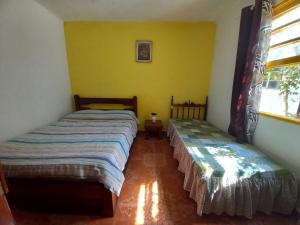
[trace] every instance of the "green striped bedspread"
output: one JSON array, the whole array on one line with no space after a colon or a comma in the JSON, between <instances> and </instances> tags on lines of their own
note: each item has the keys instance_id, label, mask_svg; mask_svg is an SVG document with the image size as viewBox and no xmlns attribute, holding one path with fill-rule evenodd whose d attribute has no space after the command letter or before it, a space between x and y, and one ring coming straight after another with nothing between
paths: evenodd
<instances>
[{"instance_id":1,"label":"green striped bedspread","mask_svg":"<svg viewBox=\"0 0 300 225\"><path fill-rule=\"evenodd\" d=\"M112 110L108 111L98 110L84 110L72 113L66 116L59 121L48 125L5 142L0 145L0 161L4 166L7 177L53 178L58 179L85 180L98 181L115 194L119 195L124 179L123 171L130 153L130 149L137 132L137 120L133 112L121 110Z\"/></svg>"}]
</instances>

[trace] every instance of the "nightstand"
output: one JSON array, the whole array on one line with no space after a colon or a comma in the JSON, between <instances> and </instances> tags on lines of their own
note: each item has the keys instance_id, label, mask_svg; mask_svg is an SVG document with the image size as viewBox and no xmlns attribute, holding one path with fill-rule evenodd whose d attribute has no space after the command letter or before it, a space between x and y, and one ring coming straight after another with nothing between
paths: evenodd
<instances>
[{"instance_id":1,"label":"nightstand","mask_svg":"<svg viewBox=\"0 0 300 225\"><path fill-rule=\"evenodd\" d=\"M152 120L146 120L145 123L146 139L148 139L151 134L154 135L159 136L157 137L162 138L162 132L163 126L161 120L156 120L155 124L154 122L153 124Z\"/></svg>"},{"instance_id":2,"label":"nightstand","mask_svg":"<svg viewBox=\"0 0 300 225\"><path fill-rule=\"evenodd\" d=\"M0 224L3 225L14 225L15 223L10 209L6 199L5 195L8 191L4 175L4 172L2 167L0 164Z\"/></svg>"}]
</instances>

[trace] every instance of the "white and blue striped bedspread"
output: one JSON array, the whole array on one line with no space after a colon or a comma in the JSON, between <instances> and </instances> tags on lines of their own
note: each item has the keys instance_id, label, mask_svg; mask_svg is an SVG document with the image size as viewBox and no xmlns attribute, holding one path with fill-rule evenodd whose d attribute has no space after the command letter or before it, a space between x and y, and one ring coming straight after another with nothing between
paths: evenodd
<instances>
[{"instance_id":1,"label":"white and blue striped bedspread","mask_svg":"<svg viewBox=\"0 0 300 225\"><path fill-rule=\"evenodd\" d=\"M67 115L61 120L8 141L0 145L0 161L4 166L7 177L39 178L78 179L98 181L115 194L119 195L124 179L123 171L129 155L130 149L137 132L137 120L133 112L129 111L113 110L108 111L98 110L83 110Z\"/></svg>"}]
</instances>

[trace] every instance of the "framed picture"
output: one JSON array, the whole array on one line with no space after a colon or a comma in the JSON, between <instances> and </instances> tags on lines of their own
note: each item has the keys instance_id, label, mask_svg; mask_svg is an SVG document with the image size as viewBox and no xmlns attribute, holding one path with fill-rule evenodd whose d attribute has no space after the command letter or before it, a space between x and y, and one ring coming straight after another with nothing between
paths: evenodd
<instances>
[{"instance_id":1,"label":"framed picture","mask_svg":"<svg viewBox=\"0 0 300 225\"><path fill-rule=\"evenodd\" d=\"M139 62L151 62L152 60L152 41L143 41L140 40L136 41L136 61Z\"/></svg>"}]
</instances>

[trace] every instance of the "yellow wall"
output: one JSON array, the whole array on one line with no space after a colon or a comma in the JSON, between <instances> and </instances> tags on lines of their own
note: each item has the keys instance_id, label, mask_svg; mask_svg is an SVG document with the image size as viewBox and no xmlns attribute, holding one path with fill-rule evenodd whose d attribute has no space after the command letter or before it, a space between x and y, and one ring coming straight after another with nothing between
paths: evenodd
<instances>
[{"instance_id":1,"label":"yellow wall","mask_svg":"<svg viewBox=\"0 0 300 225\"><path fill-rule=\"evenodd\" d=\"M149 118L151 112L157 112L159 117L166 125L169 115L170 96L174 95L175 100L190 100L198 102L203 101L208 94L212 63L215 32L215 24L208 22L185 23L181 22L65 22L65 33L70 75L73 94L91 97L130 97L134 95L138 95L138 115L141 123L139 128L143 129L144 120ZM136 63L135 58L135 40L153 40L152 63Z\"/></svg>"}]
</instances>

